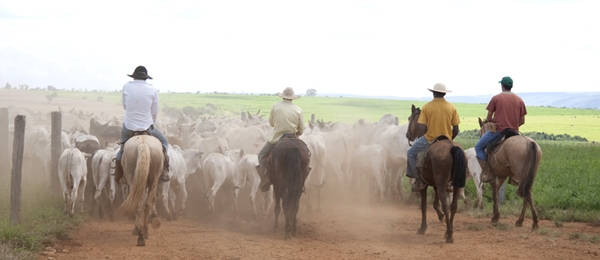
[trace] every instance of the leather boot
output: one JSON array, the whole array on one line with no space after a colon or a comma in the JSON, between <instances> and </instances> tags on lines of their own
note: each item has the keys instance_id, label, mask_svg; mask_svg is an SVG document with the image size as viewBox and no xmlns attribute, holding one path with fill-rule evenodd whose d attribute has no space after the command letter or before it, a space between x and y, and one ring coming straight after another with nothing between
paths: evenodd
<instances>
[{"instance_id":1,"label":"leather boot","mask_svg":"<svg viewBox=\"0 0 600 260\"><path fill-rule=\"evenodd\" d=\"M424 184L421 178L415 178L415 181L412 186L412 192L418 192L427 188L427 185Z\"/></svg>"},{"instance_id":2,"label":"leather boot","mask_svg":"<svg viewBox=\"0 0 600 260\"><path fill-rule=\"evenodd\" d=\"M169 175L168 177L169 167L169 157L170 156L166 155L164 157L164 169L162 174L160 177L159 181L162 182L169 182L170 180Z\"/></svg>"},{"instance_id":3,"label":"leather boot","mask_svg":"<svg viewBox=\"0 0 600 260\"><path fill-rule=\"evenodd\" d=\"M115 166L114 179L116 183L120 183L119 182L124 175L124 172L121 163L121 161L114 158L113 161L115 162Z\"/></svg>"},{"instance_id":4,"label":"leather boot","mask_svg":"<svg viewBox=\"0 0 600 260\"><path fill-rule=\"evenodd\" d=\"M267 174L266 173L266 168L259 165L260 166L256 166L256 169L259 175L261 180L259 186L262 192L267 192L270 190L271 182Z\"/></svg>"},{"instance_id":5,"label":"leather boot","mask_svg":"<svg viewBox=\"0 0 600 260\"><path fill-rule=\"evenodd\" d=\"M482 169L481 176L481 181L484 183L488 183L493 180L494 180L496 176L492 173L491 172L487 163L487 161L482 160L478 158L477 159Z\"/></svg>"}]
</instances>

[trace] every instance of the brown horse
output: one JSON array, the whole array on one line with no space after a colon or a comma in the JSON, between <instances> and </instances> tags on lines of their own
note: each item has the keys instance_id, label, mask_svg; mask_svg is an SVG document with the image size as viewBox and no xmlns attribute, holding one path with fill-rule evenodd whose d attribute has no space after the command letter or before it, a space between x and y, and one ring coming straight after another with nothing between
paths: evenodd
<instances>
[{"instance_id":1,"label":"brown horse","mask_svg":"<svg viewBox=\"0 0 600 260\"><path fill-rule=\"evenodd\" d=\"M123 150L122 163L124 175L124 179L130 187L130 192L126 199L118 210L126 215L130 215L134 213L136 218L134 233L137 233L138 237L137 246L145 246L145 241L148 237L148 222L151 221L154 229L160 227L160 222L157 218L155 205L158 182L163 170L164 157L162 144L159 140L152 136L148 135L138 135L130 138L124 145Z\"/></svg>"},{"instance_id":2,"label":"brown horse","mask_svg":"<svg viewBox=\"0 0 600 260\"><path fill-rule=\"evenodd\" d=\"M460 192L459 189L465 187L467 162L466 156L462 148L455 142L444 136L440 136L432 143L427 151L423 168L419 170L421 178L427 186L433 186L435 195L433 205L441 222L445 216L447 229L445 235L446 243L453 243L453 221L457 208L457 204ZM407 132L407 137L409 141L413 141L417 138L425 134L425 129L417 124L421 110L413 105ZM426 215L427 203L427 189L420 191L421 202L422 222L417 234L424 234L427 227ZM454 189L452 202L449 211L446 193L446 186L451 181ZM442 205L440 210L440 200Z\"/></svg>"},{"instance_id":3,"label":"brown horse","mask_svg":"<svg viewBox=\"0 0 600 260\"><path fill-rule=\"evenodd\" d=\"M531 191L540 161L542 157L542 151L535 141L528 137L521 135L517 135L506 139L488 155L488 165L492 172L498 178L490 182L493 196L493 212L492 223L497 223L500 215L498 208L498 191L503 182L509 177L518 182L517 195L524 198L523 208L519 218L516 222L516 226L522 226L527 205L530 204L533 222L532 229L538 229L538 215L531 195ZM493 123L479 119L480 128L480 137L490 129L496 130Z\"/></svg>"},{"instance_id":4,"label":"brown horse","mask_svg":"<svg viewBox=\"0 0 600 260\"><path fill-rule=\"evenodd\" d=\"M305 181L310 171L309 164L310 153L307 146L302 140L294 138L285 138L278 142L273 148L268 162L267 171L272 182L275 196L275 204L274 211L275 215L274 228L275 232L278 228L278 219L281 209L280 202L282 199L282 204L286 221L284 239L289 239L296 234L296 217L299 207L299 202L304 186Z\"/></svg>"}]
</instances>

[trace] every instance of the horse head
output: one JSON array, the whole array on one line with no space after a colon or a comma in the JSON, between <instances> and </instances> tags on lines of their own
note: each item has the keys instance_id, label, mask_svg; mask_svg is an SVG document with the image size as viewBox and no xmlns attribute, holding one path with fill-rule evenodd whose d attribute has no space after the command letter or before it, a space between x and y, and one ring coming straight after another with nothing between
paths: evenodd
<instances>
[{"instance_id":1,"label":"horse head","mask_svg":"<svg viewBox=\"0 0 600 260\"><path fill-rule=\"evenodd\" d=\"M494 133L497 131L495 123L492 122L487 120L487 119L482 120L481 118L478 118L479 123L480 127L479 137L480 137L485 133L488 131L490 131Z\"/></svg>"},{"instance_id":2,"label":"horse head","mask_svg":"<svg viewBox=\"0 0 600 260\"><path fill-rule=\"evenodd\" d=\"M418 123L418 119L420 115L421 109L417 107L416 108L413 103L411 110L411 114L408 118L409 123L408 128L406 134L406 136L409 142L412 141L425 134L425 129L424 127L419 125Z\"/></svg>"}]
</instances>

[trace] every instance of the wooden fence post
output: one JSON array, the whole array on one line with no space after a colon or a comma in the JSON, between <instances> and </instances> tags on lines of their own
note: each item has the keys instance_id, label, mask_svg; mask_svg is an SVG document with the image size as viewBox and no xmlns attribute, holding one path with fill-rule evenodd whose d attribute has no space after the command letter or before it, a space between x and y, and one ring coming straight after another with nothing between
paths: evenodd
<instances>
[{"instance_id":1,"label":"wooden fence post","mask_svg":"<svg viewBox=\"0 0 600 260\"><path fill-rule=\"evenodd\" d=\"M52 127L51 138L51 164L50 168L51 178L51 193L55 196L60 197L60 189L61 191L60 183L58 177L58 163L61 153L61 141L62 115L60 111L52 111L51 114L51 123Z\"/></svg>"},{"instance_id":2,"label":"wooden fence post","mask_svg":"<svg viewBox=\"0 0 600 260\"><path fill-rule=\"evenodd\" d=\"M9 176L11 167L10 168L9 147L9 121L8 108L4 107L0 109L0 177L5 177Z\"/></svg>"},{"instance_id":3,"label":"wooden fence post","mask_svg":"<svg viewBox=\"0 0 600 260\"><path fill-rule=\"evenodd\" d=\"M13 161L12 166L11 186L10 207L10 220L12 225L18 225L21 221L21 199L22 189L21 185L22 175L22 168L24 148L24 136L26 120L25 115L19 115L15 117L14 124L14 137L12 161Z\"/></svg>"}]
</instances>

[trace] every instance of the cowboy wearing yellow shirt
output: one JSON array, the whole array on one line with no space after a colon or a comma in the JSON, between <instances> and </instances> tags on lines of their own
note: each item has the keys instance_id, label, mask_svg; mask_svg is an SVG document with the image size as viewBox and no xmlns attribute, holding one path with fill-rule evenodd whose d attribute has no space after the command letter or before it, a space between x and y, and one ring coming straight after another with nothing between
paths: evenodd
<instances>
[{"instance_id":1,"label":"cowboy wearing yellow shirt","mask_svg":"<svg viewBox=\"0 0 600 260\"><path fill-rule=\"evenodd\" d=\"M455 107L444 99L445 94L452 91L447 89L445 85L441 83L436 83L432 89L427 89L433 93L434 99L423 106L417 123L426 127L426 132L424 136L419 137L407 152L407 167L406 176L410 178L415 178L415 183L413 184L412 191L420 191L427 187L423 182L416 168L418 153L427 147L433 140L442 135L446 136L450 139L454 139L458 135L459 131L460 118ZM451 191L452 189L449 183L447 190Z\"/></svg>"},{"instance_id":2,"label":"cowboy wearing yellow shirt","mask_svg":"<svg viewBox=\"0 0 600 260\"><path fill-rule=\"evenodd\" d=\"M274 128L269 136L267 142L258 154L259 166L256 167L261 179L260 186L261 190L264 192L268 191L271 185L268 175L266 173L266 169L267 165L266 158L269 154L274 146L279 142L284 133L292 133L298 136L302 134L305 127L304 122L304 117L302 109L296 105L291 101L300 97L295 95L293 89L288 87L281 93L276 94L284 99L282 101L274 104L271 110L269 121L270 125Z\"/></svg>"}]
</instances>

